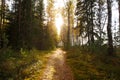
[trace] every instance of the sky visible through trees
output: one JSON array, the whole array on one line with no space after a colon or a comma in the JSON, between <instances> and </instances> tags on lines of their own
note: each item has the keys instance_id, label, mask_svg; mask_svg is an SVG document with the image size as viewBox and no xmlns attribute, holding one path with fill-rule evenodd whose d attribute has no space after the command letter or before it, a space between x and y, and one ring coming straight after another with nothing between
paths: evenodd
<instances>
[{"instance_id":1,"label":"sky visible through trees","mask_svg":"<svg viewBox=\"0 0 120 80\"><path fill-rule=\"evenodd\" d=\"M74 39L76 35L76 34L72 28L73 27L74 29L77 25L78 27L79 21L77 21L77 15L75 15L77 8L76 10L77 6L76 7L77 3L77 0L71 1L71 4L72 6L69 5L69 1L71 0L53 0L51 4L50 1L46 0L43 0L44 14L45 14L44 17L46 19L44 22L47 24L49 23L49 25L53 25L53 23L55 27L56 25L57 35L58 33L60 37L61 36L63 35L59 33L62 33L62 29L63 28L67 27L68 24L69 28L69 29L67 32L67 28L66 29L66 34L65 32L64 35L65 36L65 33L67 37L67 34L70 39L69 39L64 37L64 39L65 40L68 39L73 46L74 43L75 45L74 41L78 43L76 44L81 44L76 40L78 39ZM116 1L112 1L112 5L111 3L112 9L112 28L111 26L113 39L114 42L114 37L118 36L117 35L118 30L119 32L119 19L118 15L119 17L118 6L118 2ZM100 18L103 19L101 22L103 27L103 31L104 33L105 31L106 35L102 36L107 39L107 33L106 34L107 29L107 27L106 29L108 21L107 18L108 18L107 11L107 3L105 3L102 5L103 9L102 13L94 13L95 16L93 17L97 19L98 15L100 14L105 18ZM6 0L6 5L8 5L8 9L12 11L14 7L13 5L15 1L13 0ZM98 10L96 9L100 7L99 6L96 1L94 8L95 7L93 12L95 12L95 10ZM49 22L49 20L47 22L47 19L50 19L49 17L51 16L52 21L54 22ZM87 39L84 38L84 39L83 43L85 44L87 43ZM97 25L97 24L94 19L93 24ZM52 9L51 10L51 14L50 12L48 8ZM68 43L65 43L68 44L70 43L67 40ZM77 37L79 38L78 40L82 38ZM63 42L67 42L66 41L61 41ZM105 40L104 43L107 43ZM67 14L70 13L72 14ZM68 15L68 20L67 18ZM114 45L116 44L115 42ZM68 9L68 13L67 11ZM55 28L54 26L53 28ZM102 15L103 14L105 15ZM94 30L93 31L94 33ZM68 35L67 33L68 32Z\"/></svg>"},{"instance_id":2,"label":"sky visible through trees","mask_svg":"<svg viewBox=\"0 0 120 80\"><path fill-rule=\"evenodd\" d=\"M116 25L118 26L118 16L119 15L118 12L118 5L116 4L119 4L115 1L113 1L113 7L112 8L113 12L112 10L113 18L113 24L114 26L114 21L116 21L117 23ZM64 7L65 5L65 1L67 0L56 0L55 7L55 8ZM9 0L6 0L8 5L9 5L9 9L13 8L12 7L12 5L13 1L11 0L7 1ZM47 0L44 0L44 2L47 6ZM75 2L76 4L76 0L74 0Z\"/></svg>"},{"instance_id":3,"label":"sky visible through trees","mask_svg":"<svg viewBox=\"0 0 120 80\"><path fill-rule=\"evenodd\" d=\"M21 80L32 79L34 75L34 80L39 80L38 77L41 76L43 71L48 61L52 61L50 62L51 68L48 63L47 67L52 69L48 73L53 73L52 76L55 75L59 76L59 80L67 80L63 79L64 75L56 74L54 72L59 73L59 70L55 69L55 67L61 67L62 72L66 72L67 67L66 63L67 61L72 71L68 70L68 74L64 74L67 75L72 75L68 78L73 77L72 72L75 76L75 80L115 80L120 80L119 74L120 75L120 45L120 0L0 0L0 65L0 80ZM51 80L57 78L50 76ZM10 68L5 67L9 64ZM39 76L37 71L39 71Z\"/></svg>"},{"instance_id":4,"label":"sky visible through trees","mask_svg":"<svg viewBox=\"0 0 120 80\"><path fill-rule=\"evenodd\" d=\"M117 2L113 0L113 3L112 3L112 26L116 26L117 28L112 27L112 30L113 30L113 34L114 32L118 32L116 30L118 30L118 26L119 26L119 19L118 16L119 16L119 13L118 13L118 5L117 4L119 4ZM59 10L61 8L65 7L66 4L65 3L68 0L56 0L54 4L56 10ZM11 10L12 9L12 3L13 3L13 0L10 0L8 1L8 0L6 0L7 4L9 5L9 8ZM45 8L47 7L47 0L44 0ZM74 7L76 3L76 0L74 0ZM74 27L76 26L77 23L75 22ZM103 29L106 31L106 28ZM105 26L107 26L107 24ZM107 20L106 23L107 23ZM76 20L75 20L76 21ZM114 35L113 36L114 36Z\"/></svg>"},{"instance_id":5,"label":"sky visible through trees","mask_svg":"<svg viewBox=\"0 0 120 80\"><path fill-rule=\"evenodd\" d=\"M80 44L78 40L80 39L81 40L81 39L78 35L80 35L73 32L76 31L71 28L76 28L79 24L79 20L77 20L78 15L75 15L77 10L77 2L78 4L77 0L72 1L68 0L53 0L53 1L51 0L51 2L47 0L43 0L44 13L43 12L44 16L44 19L46 19L42 22L44 22L50 26L50 25L54 25L55 26L51 28L53 31L53 28L56 28L57 31L56 31L59 36L62 36L61 40L60 39L57 41L60 41L63 39L63 34L64 34L64 42L63 40L62 42L63 42L67 44L70 44L69 43L70 42L73 46L73 44L77 44L73 42L75 41L78 44ZM97 0L96 1L96 2L94 1L95 6L93 6L93 15L90 16L94 16L92 17L96 19L100 16L97 15L101 14L101 19L104 19L102 20L101 21L103 28L102 27L103 31L106 35L103 35L104 38L107 39L107 27L106 29L108 21L107 18L108 18L107 11L107 2L106 4L104 0L104 4L103 2L102 7L103 8L101 13L94 12L99 8L99 5L97 4ZM112 28L111 26L112 31L113 41L113 45L116 45L116 41L114 44L114 38L119 35L117 33L119 30L119 19L118 15L119 17L118 6L118 2L116 1L112 1L111 6L112 6L111 10L112 8ZM6 4L7 6L8 4L8 8L11 12L12 11L14 10L14 5L15 1L13 0L5 0ZM97 27L97 24L95 20L93 20L93 26L96 25ZM85 44L87 43L87 39L85 37L83 43ZM62 29L65 30L65 26L66 27L66 31L64 31L62 32L66 32L62 34L61 35L62 31ZM77 35L77 38L80 38L78 39L74 39ZM66 42L67 39L69 40L68 43L67 43ZM56 35L52 33L51 36ZM67 38L66 39L65 38L65 34L66 34ZM107 43L107 41L104 41L104 43ZM49 20L50 18L51 19L50 21L52 22L49 22ZM67 30L67 26L68 26L68 30ZM85 34L84 32L83 36ZM35 5L37 4L36 2ZM22 5L17 5L20 6ZM51 13L50 11L51 8ZM27 2L26 4L28 4ZM92 24L91 22L90 24ZM68 31L68 35L67 33ZM103 14L105 15L102 15ZM102 18L103 17L105 18ZM93 31L94 33L94 30ZM94 39L94 36L93 37ZM69 36L69 39L68 38ZM95 38L96 40L96 37Z\"/></svg>"}]
</instances>

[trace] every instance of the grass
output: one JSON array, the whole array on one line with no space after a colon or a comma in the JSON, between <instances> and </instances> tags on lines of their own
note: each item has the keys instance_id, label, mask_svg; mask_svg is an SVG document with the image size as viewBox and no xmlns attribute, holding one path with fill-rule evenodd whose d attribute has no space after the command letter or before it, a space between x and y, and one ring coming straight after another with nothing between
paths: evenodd
<instances>
[{"instance_id":1,"label":"grass","mask_svg":"<svg viewBox=\"0 0 120 80\"><path fill-rule=\"evenodd\" d=\"M91 53L88 51L84 50L80 48L73 48L67 51L67 62L70 66L71 67L74 74L75 80L120 80L120 58L119 56L113 57L105 55L106 54L101 52L103 51L104 52L103 50L98 53ZM119 55L119 52L116 54Z\"/></svg>"},{"instance_id":2,"label":"grass","mask_svg":"<svg viewBox=\"0 0 120 80\"><path fill-rule=\"evenodd\" d=\"M46 65L48 59L51 53L51 51L41 51L33 49L34 50L29 51L21 49L20 52L14 52L13 50L9 49L4 49L6 50L1 50L0 53L0 80L39 80Z\"/></svg>"}]
</instances>

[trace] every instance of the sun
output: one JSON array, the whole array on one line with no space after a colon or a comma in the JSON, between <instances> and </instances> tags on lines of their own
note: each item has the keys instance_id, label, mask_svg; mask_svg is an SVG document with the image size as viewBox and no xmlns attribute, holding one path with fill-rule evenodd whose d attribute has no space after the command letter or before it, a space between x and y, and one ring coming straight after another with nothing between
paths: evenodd
<instances>
[{"instance_id":1,"label":"sun","mask_svg":"<svg viewBox=\"0 0 120 80\"><path fill-rule=\"evenodd\" d=\"M60 35L62 24L63 26L63 19L61 15L62 14L57 14L55 19L55 23L57 30L58 35Z\"/></svg>"}]
</instances>

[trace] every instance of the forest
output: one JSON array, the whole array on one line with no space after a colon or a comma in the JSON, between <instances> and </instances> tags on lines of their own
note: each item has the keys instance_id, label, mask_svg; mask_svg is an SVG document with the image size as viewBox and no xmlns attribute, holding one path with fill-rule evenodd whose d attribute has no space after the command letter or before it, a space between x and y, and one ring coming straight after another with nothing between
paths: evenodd
<instances>
[{"instance_id":1,"label":"forest","mask_svg":"<svg viewBox=\"0 0 120 80\"><path fill-rule=\"evenodd\" d=\"M120 0L0 0L0 80L120 80Z\"/></svg>"}]
</instances>

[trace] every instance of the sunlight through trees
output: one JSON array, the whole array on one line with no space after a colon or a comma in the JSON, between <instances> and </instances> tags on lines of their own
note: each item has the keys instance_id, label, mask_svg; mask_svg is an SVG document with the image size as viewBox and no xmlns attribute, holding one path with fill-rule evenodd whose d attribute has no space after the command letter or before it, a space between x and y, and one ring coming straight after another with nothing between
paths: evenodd
<instances>
[{"instance_id":1,"label":"sunlight through trees","mask_svg":"<svg viewBox=\"0 0 120 80\"><path fill-rule=\"evenodd\" d=\"M101 67L101 65L97 64L98 63L102 64L103 62L102 67L107 66L106 64L108 64L114 68L116 68L112 65L114 65L118 67L120 66L119 62L120 60L120 0L0 0L0 80L24 80L24 78L29 76L29 71L25 71L25 74L23 69L32 64L38 62L39 59L38 54L42 56L45 54L51 53L50 51L60 47L69 52L70 52L70 59L75 61L72 62L75 63L75 68L78 68L80 63L80 66L84 64L87 66L86 63L90 62L90 66L96 65L100 67ZM120 70L118 68L112 71L107 70L102 68L103 71L105 72L104 79L109 80L117 79L120 80L120 78L116 75L120 74ZM90 78L86 78L87 80L89 79L94 80L99 80L101 76L96 74L101 72L97 71L95 71L96 73L93 77L93 75L94 71L91 71L90 76ZM56 54L57 59L61 60L60 54L58 54L57 56ZM77 78L79 74L76 72ZM85 71L85 76L90 74L87 74ZM44 50L45 51L44 53L40 52ZM98 62L93 61L98 60ZM11 67L6 67L9 65ZM48 58L47 56L45 59ZM84 68L86 69L84 71L88 69ZM119 72L116 71L118 70ZM30 73L33 74L35 73Z\"/></svg>"},{"instance_id":2,"label":"sunlight through trees","mask_svg":"<svg viewBox=\"0 0 120 80\"><path fill-rule=\"evenodd\" d=\"M62 26L63 26L63 19L61 15L62 14L57 14L55 19L55 23L57 30L58 35L60 35Z\"/></svg>"}]
</instances>

